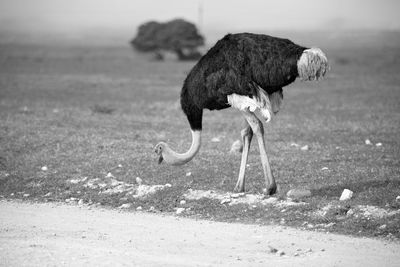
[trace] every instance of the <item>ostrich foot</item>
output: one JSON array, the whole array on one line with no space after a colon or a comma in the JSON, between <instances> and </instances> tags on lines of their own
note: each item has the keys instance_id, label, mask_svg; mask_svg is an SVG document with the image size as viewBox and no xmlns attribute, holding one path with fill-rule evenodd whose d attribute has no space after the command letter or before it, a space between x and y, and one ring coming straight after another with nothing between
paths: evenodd
<instances>
[{"instance_id":1,"label":"ostrich foot","mask_svg":"<svg viewBox=\"0 0 400 267\"><path fill-rule=\"evenodd\" d=\"M274 183L271 185L267 186L266 191L265 189L265 194L269 196L273 195L277 193L277 187L275 183Z\"/></svg>"}]
</instances>

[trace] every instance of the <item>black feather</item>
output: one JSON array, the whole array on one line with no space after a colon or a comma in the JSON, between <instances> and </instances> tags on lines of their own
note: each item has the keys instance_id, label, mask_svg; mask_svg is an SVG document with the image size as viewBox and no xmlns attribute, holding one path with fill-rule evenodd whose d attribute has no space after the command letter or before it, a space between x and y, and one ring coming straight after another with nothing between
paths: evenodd
<instances>
[{"instance_id":1,"label":"black feather","mask_svg":"<svg viewBox=\"0 0 400 267\"><path fill-rule=\"evenodd\" d=\"M192 129L195 130L201 130L202 124L202 110L206 108L212 110L217 109L223 109L229 107L227 103L227 96L234 93L251 97L257 95L257 89L260 87L270 95L279 92L276 96L282 96L282 87L286 86L294 81L298 75L297 66L297 62L303 52L307 48L299 46L287 39L278 38L265 35L246 33L229 34L215 44L199 61L190 72L184 82L181 94L181 105L184 112L187 116ZM280 101L277 108L279 109Z\"/></svg>"}]
</instances>

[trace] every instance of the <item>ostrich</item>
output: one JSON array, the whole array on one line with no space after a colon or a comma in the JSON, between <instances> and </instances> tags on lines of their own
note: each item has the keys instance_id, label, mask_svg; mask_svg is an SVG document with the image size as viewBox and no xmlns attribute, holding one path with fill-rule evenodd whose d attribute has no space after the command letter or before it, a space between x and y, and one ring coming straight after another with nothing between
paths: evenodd
<instances>
[{"instance_id":1,"label":"ostrich","mask_svg":"<svg viewBox=\"0 0 400 267\"><path fill-rule=\"evenodd\" d=\"M317 80L323 77L329 68L327 58L319 48L308 48L300 46L287 39L278 38L266 35L247 33L240 33L236 34L228 34L216 43L199 61L192 69L185 80L181 91L180 100L182 109L187 118L190 125L192 136L192 142L188 151L181 154L174 151L164 142L157 143L154 150L159 157L159 163L164 161L172 165L182 165L192 160L199 150L201 145L201 138L203 109L219 110L231 107L238 109L244 116L246 125L241 134L243 145L239 175L234 191L245 192L245 169L251 141L254 133L258 142L260 155L266 184L266 194L271 195L276 193L277 187L269 162L265 146L263 125L260 118L270 122L272 114L278 113L283 97L283 87L293 83L298 76L301 80Z\"/></svg>"}]
</instances>

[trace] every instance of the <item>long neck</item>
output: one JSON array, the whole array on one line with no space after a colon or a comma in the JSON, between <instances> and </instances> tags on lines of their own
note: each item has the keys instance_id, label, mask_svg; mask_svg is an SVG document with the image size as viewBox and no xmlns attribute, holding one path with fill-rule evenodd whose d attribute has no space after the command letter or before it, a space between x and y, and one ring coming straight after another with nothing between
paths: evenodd
<instances>
[{"instance_id":1,"label":"long neck","mask_svg":"<svg viewBox=\"0 0 400 267\"><path fill-rule=\"evenodd\" d=\"M166 146L163 152L163 157L165 161L169 164L174 165L182 165L188 162L193 159L193 158L198 152L200 148L201 144L201 130L193 130L191 131L192 135L192 143L190 149L186 152L181 154L174 151L170 148L171 147Z\"/></svg>"}]
</instances>

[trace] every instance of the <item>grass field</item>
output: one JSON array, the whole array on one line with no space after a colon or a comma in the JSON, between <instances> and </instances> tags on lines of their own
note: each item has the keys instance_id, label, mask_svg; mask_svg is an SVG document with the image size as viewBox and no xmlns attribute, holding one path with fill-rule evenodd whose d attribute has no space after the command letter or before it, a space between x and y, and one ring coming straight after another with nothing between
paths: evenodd
<instances>
[{"instance_id":1,"label":"grass field","mask_svg":"<svg viewBox=\"0 0 400 267\"><path fill-rule=\"evenodd\" d=\"M1 44L0 49L0 195L5 198L23 198L42 201L62 201L73 196L87 202L116 207L127 202L133 203L132 208L139 206L161 212L173 212L189 188L229 192L233 190L238 174L240 154L228 154L232 142L240 138L242 119L237 111L205 112L203 119L203 146L194 161L180 167L158 165L153 146L160 140L167 140L179 151L186 150L190 144L189 126L179 107L180 86L194 62L152 62L124 47ZM221 205L219 201L207 199L188 201L184 206L191 209L185 215L227 221L236 221L260 224L276 223L313 229L315 225L332 223L329 231L352 234L400 237L400 215L372 217L346 215L348 210L361 205L375 206L388 212L400 210L400 202L395 200L400 193L400 45L381 47L377 45L362 47L328 46L324 49L330 59L332 69L327 78L319 83L296 83L284 89L284 103L281 111L266 128L267 146L271 163L279 188L278 199L284 199L286 192L292 188L309 188L313 195L305 201L308 205L284 208L241 205ZM103 178L110 172L120 181L134 183L137 176L149 185L169 183L173 186L145 199L136 199L121 195L104 196L95 190L66 182L72 179L89 178ZM264 181L257 145L255 141L251 147L246 185L248 193L262 193ZM353 199L339 203L340 192L346 188L354 191ZM334 208L322 217L313 216L329 204ZM309 150L303 151L290 144L309 145ZM372 145L365 145L365 139L371 140ZM220 142L210 142L215 137L219 137ZM48 171L40 170L47 165Z\"/></svg>"}]
</instances>

